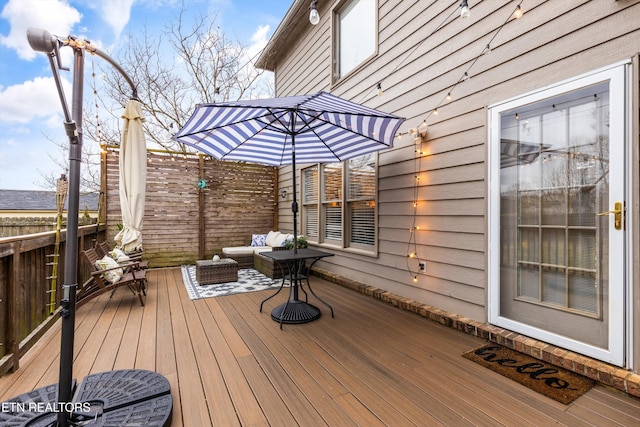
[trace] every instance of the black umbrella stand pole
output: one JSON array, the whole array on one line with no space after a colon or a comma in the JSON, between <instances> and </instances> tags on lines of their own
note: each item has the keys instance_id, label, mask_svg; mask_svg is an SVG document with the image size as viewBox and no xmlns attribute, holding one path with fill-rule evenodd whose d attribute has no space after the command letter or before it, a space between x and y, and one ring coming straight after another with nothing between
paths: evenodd
<instances>
[{"instance_id":1,"label":"black umbrella stand pole","mask_svg":"<svg viewBox=\"0 0 640 427\"><path fill-rule=\"evenodd\" d=\"M170 424L173 405L169 382L161 375L151 371L133 369L111 371L88 375L78 386L73 379L74 336L77 280L79 193L82 152L82 111L84 60L85 49L108 60L125 78L132 86L133 98L137 96L133 82L111 58L94 48L86 41L80 41L71 37L63 41L44 30L29 28L27 32L28 40L33 50L47 53L63 109L65 130L69 139L69 187L64 292L60 312L62 318L60 356L59 382L24 394L2 402L3 410L0 414L0 425L37 426L116 425L120 426L139 425L165 426ZM71 46L74 51L72 114L69 113L58 70L61 66L59 52L60 46ZM57 66L53 58L57 56Z\"/></svg>"},{"instance_id":2,"label":"black umbrella stand pole","mask_svg":"<svg viewBox=\"0 0 640 427\"><path fill-rule=\"evenodd\" d=\"M271 314L272 320L283 324L297 324L310 322L319 318L322 312L316 307L304 301L300 300L298 292L301 285L302 278L299 275L300 267L298 263L303 261L296 260L289 267L289 275L290 285L293 289L293 299L273 309ZM296 255L298 251L297 220L298 206L297 197L295 139L295 112L291 111L290 118L292 128L291 132L292 158L292 173L293 199L291 207L293 218L293 251Z\"/></svg>"}]
</instances>

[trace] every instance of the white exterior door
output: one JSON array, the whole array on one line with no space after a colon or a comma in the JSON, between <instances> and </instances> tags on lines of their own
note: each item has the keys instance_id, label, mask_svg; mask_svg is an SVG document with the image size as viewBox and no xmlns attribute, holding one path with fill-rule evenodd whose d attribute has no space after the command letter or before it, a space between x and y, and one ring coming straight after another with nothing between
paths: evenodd
<instances>
[{"instance_id":1,"label":"white exterior door","mask_svg":"<svg viewBox=\"0 0 640 427\"><path fill-rule=\"evenodd\" d=\"M626 301L628 296L625 273L628 254L625 218L627 181L626 155L627 149L627 63L612 66L490 107L489 272L489 319L491 323L619 366L625 366L627 335Z\"/></svg>"}]
</instances>

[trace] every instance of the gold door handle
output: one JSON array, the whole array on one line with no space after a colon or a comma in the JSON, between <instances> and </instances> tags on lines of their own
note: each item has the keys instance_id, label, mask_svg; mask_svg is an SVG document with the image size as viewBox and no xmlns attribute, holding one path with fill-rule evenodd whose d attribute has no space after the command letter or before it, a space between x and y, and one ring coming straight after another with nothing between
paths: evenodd
<instances>
[{"instance_id":1,"label":"gold door handle","mask_svg":"<svg viewBox=\"0 0 640 427\"><path fill-rule=\"evenodd\" d=\"M614 208L615 209L604 212L596 214L598 216L604 216L612 214L614 214L614 226L616 230L621 230L622 228L622 202L615 202L614 204Z\"/></svg>"}]
</instances>

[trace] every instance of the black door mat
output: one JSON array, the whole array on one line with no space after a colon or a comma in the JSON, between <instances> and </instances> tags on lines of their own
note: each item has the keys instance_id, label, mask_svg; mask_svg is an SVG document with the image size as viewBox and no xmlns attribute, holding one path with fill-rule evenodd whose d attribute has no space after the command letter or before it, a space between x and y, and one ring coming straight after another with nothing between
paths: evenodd
<instances>
[{"instance_id":1,"label":"black door mat","mask_svg":"<svg viewBox=\"0 0 640 427\"><path fill-rule=\"evenodd\" d=\"M465 353L462 356L492 370L529 388L564 404L568 404L593 387L595 382L588 378L554 365L496 344L489 344Z\"/></svg>"}]
</instances>

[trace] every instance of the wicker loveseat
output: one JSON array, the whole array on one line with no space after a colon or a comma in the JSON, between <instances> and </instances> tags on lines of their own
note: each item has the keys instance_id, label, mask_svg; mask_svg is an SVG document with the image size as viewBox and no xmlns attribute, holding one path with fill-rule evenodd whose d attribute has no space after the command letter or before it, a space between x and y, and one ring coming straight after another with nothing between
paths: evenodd
<instances>
[{"instance_id":1,"label":"wicker loveseat","mask_svg":"<svg viewBox=\"0 0 640 427\"><path fill-rule=\"evenodd\" d=\"M293 240L293 235L276 231L271 231L267 234L256 234L252 235L251 245L247 246L228 247L222 248L223 257L232 259L238 262L238 268L254 268L269 277L274 278L282 278L280 269L276 264L274 267L274 260L260 255L261 252L285 249L284 246L287 240Z\"/></svg>"}]
</instances>

